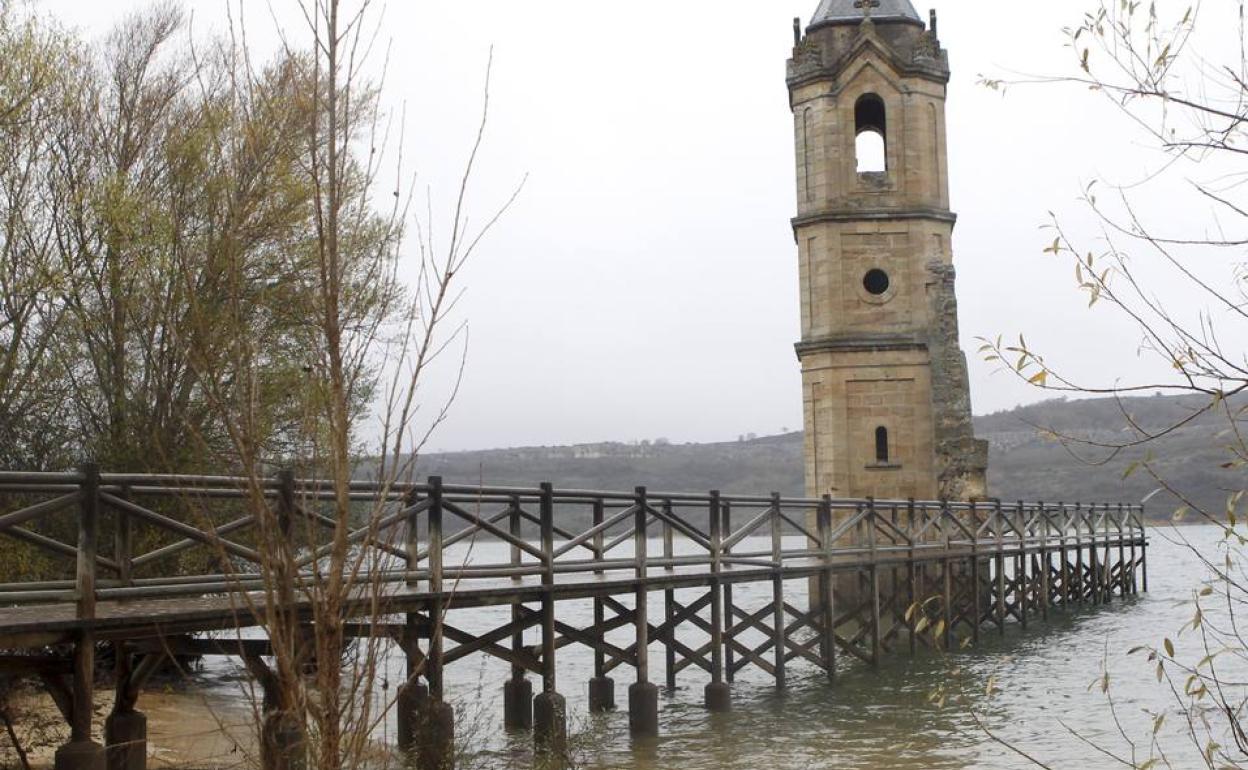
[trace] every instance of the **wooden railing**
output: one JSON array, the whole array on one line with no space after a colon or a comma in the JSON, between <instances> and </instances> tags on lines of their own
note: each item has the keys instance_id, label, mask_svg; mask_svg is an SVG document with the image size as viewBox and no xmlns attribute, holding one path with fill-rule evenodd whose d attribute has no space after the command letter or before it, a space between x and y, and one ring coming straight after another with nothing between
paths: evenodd
<instances>
[{"instance_id":1,"label":"wooden railing","mask_svg":"<svg viewBox=\"0 0 1248 770\"><path fill-rule=\"evenodd\" d=\"M490 487L447 485L435 477L424 483L351 482L349 496L359 520L349 533L352 547L370 552L370 580L393 584L396 592L436 593L488 585L488 581L537 579L549 586L624 574L640 579L671 573L717 575L752 569L815 573L832 565L946 558L952 553L977 556L1113 546L1132 555L1147 542L1141 506L1114 504L894 501L652 492L641 486L630 492ZM0 536L64 569L59 579L31 580L0 568L0 606L39 603L77 603L79 617L92 618L97 601L195 596L261 589L261 550L248 541L261 516L274 514L303 524L304 543L294 579L307 582L328 546L321 536L334 528L332 483L297 479L287 472L264 478L100 473L93 465L71 473L0 472ZM505 556L464 558L467 544L486 539L506 545ZM195 552L219 568L184 570L172 560Z\"/></svg>"}]
</instances>

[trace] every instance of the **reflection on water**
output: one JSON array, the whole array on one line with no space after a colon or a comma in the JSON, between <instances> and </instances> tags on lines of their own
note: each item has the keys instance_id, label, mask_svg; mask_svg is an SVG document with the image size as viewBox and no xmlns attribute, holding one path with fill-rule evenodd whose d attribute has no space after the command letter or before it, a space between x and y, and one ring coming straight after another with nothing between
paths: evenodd
<instances>
[{"instance_id":1,"label":"reflection on water","mask_svg":"<svg viewBox=\"0 0 1248 770\"><path fill-rule=\"evenodd\" d=\"M1138 644L1158 644L1162 635L1174 636L1190 618L1192 590L1203 573L1196 558L1155 530L1149 555L1151 593L1107 607L1052 614L1049 623L1035 622L1026 635L1013 625L1003 639L985 627L980 647L950 656L898 652L877 671L842 658L839 679L832 685L812 665L791 662L788 689L779 694L763 672L748 668L737 674L732 713L712 716L701 705L706 676L693 668L681 673L677 689L661 697L661 738L642 744L628 738L626 712L588 716L586 683L592 674L593 656L586 648L570 647L559 650L558 690L566 695L579 763L590 768L688 768L801 770L805 768L882 769L1024 768L1033 766L989 738L973 721L972 708L990 730L1054 767L1105 768L1122 766L1073 737L1064 725L1116 750L1126 750L1099 688L1089 688L1106 660L1114 682L1113 694L1127 734L1146 748L1156 713L1174 706L1171 695L1154 680L1152 668L1140 656L1126 657L1126 650ZM501 661L474 656L447 669L447 696L456 701L461 731L478 749L473 768L531 767L529 733L507 734L501 727L501 686L510 669ZM484 631L507 622L507 608L463 611L452 622L465 630ZM1182 760L1191 747L1174 718L1163 731L1173 767L1198 766ZM734 601L748 608L764 606L770 594L769 584L736 587ZM560 604L560 620L584 627L592 622L591 602ZM1202 548L1215 549L1218 533L1213 527L1189 527L1183 533ZM239 686L216 678L227 674L227 664L215 664L208 677L217 697ZM633 671L622 667L615 670L617 701L624 706ZM663 648L656 643L651 652L652 678L663 682ZM787 583L799 607L805 604L805 581ZM1201 657L1195 641L1182 636L1178 646L1195 660ZM654 622L661 620L661 593L650 599ZM626 646L629 633L619 629L610 639ZM400 669L397 659L388 674L396 682ZM943 687L944 706L932 695ZM378 738L393 737L392 723ZM1001 690L989 698L990 680ZM687 602L697 592L677 592ZM478 543L478 551L499 546Z\"/></svg>"}]
</instances>

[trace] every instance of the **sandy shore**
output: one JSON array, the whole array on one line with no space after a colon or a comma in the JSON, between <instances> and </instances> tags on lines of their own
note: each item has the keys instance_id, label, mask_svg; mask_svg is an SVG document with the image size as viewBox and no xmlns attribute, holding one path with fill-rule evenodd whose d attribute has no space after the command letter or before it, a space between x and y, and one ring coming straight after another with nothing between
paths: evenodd
<instances>
[{"instance_id":1,"label":"sandy shore","mask_svg":"<svg viewBox=\"0 0 1248 770\"><path fill-rule=\"evenodd\" d=\"M148 717L148 767L153 768L177 768L181 770L223 770L248 766L255 746L254 716L245 697L229 698L220 693L208 693L176 687L146 689L140 699L139 708ZM31 685L16 697L13 710L14 727L34 769L52 768L56 747L68 738L68 730L51 700L40 688ZM95 717L95 740L102 740L104 720L111 709L113 696L106 687L97 691ZM0 728L0 770L21 769L20 760L6 733Z\"/></svg>"}]
</instances>

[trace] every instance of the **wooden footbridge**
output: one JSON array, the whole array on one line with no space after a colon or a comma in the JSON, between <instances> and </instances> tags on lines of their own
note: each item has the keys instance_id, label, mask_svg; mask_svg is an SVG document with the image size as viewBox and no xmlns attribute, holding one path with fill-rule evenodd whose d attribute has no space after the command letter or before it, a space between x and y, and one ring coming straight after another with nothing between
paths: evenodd
<instances>
[{"instance_id":1,"label":"wooden footbridge","mask_svg":"<svg viewBox=\"0 0 1248 770\"><path fill-rule=\"evenodd\" d=\"M539 756L559 755L566 739L566 714L558 680L557 652L573 644L593 650L595 677L588 683L591 709L614 709L616 669L632 670L626 703L633 732L652 735L659 730L658 689L650 652L662 651L667 687L690 675L704 679L707 708L729 709L733 677L747 666L763 670L782 688L794 662L819 668L832 680L849 659L877 665L884 655L928 649L954 650L1068 606L1103 603L1147 589L1145 524L1141 507L1112 504L884 501L661 493L639 488L629 492L451 486L434 477L421 484L352 483L351 498L379 513L352 533L351 542L383 556L369 580L387 585L384 622L369 602L347 603L348 627L361 634L385 630L408 661L410 678L399 699L398 740L421 768L449 767L454 718L444 700L444 670L478 653L510 663L512 676L505 686L505 722L510 729L533 729ZM309 528L332 527L332 492L324 482L301 481L286 473L258 481L238 478L109 474L88 465L76 473L0 473L0 538L7 551L63 561L62 579L18 583L0 562L0 669L40 678L72 728L71 740L58 752L57 768L145 768L145 720L138 710L144 681L169 653L239 655L262 680L268 646L262 634L206 634L264 628L264 609L238 597L264 589L253 544L255 494ZM114 647L117 696L100 744L92 733L94 654L102 644ZM457 613L481 606L511 606L509 621L483 634L460 629ZM575 626L559 608L573 600L593 602L593 623ZM770 599L758 607L741 600L741 585L768 584ZM181 567L198 551L215 569ZM294 598L295 609L310 619L306 599ZM483 538L506 547L467 548ZM541 677L536 698L528 673Z\"/></svg>"}]
</instances>

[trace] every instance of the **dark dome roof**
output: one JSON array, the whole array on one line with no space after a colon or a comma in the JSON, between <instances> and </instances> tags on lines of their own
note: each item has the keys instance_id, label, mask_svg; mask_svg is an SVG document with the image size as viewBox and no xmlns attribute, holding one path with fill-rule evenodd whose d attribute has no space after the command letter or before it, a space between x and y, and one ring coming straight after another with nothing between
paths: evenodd
<instances>
[{"instance_id":1,"label":"dark dome roof","mask_svg":"<svg viewBox=\"0 0 1248 770\"><path fill-rule=\"evenodd\" d=\"M855 6L856 0L822 0L811 22L811 26L833 23L860 22L864 16L863 8ZM876 21L906 21L922 23L922 19L915 10L910 0L878 0L878 6L871 9L871 18Z\"/></svg>"}]
</instances>

